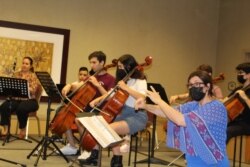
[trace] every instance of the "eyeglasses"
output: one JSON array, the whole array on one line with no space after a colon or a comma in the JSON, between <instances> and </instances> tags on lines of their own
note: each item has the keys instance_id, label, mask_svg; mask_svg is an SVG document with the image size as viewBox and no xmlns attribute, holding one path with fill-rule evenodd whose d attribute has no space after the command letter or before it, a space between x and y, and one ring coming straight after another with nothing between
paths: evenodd
<instances>
[{"instance_id":1,"label":"eyeglasses","mask_svg":"<svg viewBox=\"0 0 250 167\"><path fill-rule=\"evenodd\" d=\"M196 87L200 87L205 84L202 82L197 82L192 84L191 83L187 84L187 88Z\"/></svg>"}]
</instances>

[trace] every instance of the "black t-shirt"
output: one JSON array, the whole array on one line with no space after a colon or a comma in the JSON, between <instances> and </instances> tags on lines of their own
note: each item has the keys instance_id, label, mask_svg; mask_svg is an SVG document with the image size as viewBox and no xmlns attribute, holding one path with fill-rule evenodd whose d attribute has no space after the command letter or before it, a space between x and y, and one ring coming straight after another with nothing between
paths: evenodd
<instances>
[{"instance_id":1,"label":"black t-shirt","mask_svg":"<svg viewBox=\"0 0 250 167\"><path fill-rule=\"evenodd\" d=\"M239 97L240 101L242 102L244 106L244 110L242 112L234 121L239 121L244 122L250 125L250 109L243 99L241 99L240 95ZM242 89L243 87L241 86L236 88L227 96L229 97L233 95L236 91ZM249 99L250 97L250 88L243 91L245 92L245 93L248 97Z\"/></svg>"}]
</instances>

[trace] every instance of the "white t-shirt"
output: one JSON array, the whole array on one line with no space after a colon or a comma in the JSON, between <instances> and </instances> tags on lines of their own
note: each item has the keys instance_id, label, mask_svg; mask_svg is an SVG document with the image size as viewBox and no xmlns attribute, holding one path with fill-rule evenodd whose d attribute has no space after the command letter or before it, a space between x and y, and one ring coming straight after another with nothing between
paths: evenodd
<instances>
[{"instance_id":1,"label":"white t-shirt","mask_svg":"<svg viewBox=\"0 0 250 167\"><path fill-rule=\"evenodd\" d=\"M146 95L147 85L147 83L145 79L141 80L142 79L129 79L127 82L127 84L130 88L135 90L145 95ZM130 107L134 108L135 103L136 99L134 97L130 96L129 96L125 104Z\"/></svg>"}]
</instances>

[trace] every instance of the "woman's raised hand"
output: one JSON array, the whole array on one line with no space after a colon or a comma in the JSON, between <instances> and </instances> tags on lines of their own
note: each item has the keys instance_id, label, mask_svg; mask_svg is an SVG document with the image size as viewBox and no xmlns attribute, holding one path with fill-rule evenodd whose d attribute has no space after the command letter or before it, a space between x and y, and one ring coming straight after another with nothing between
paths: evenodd
<instances>
[{"instance_id":1,"label":"woman's raised hand","mask_svg":"<svg viewBox=\"0 0 250 167\"><path fill-rule=\"evenodd\" d=\"M148 91L150 90L146 91L147 98L148 97L156 104L158 104L161 100L161 98L158 92L156 92L156 90L152 87L154 86L150 86L150 87L152 91Z\"/></svg>"}]
</instances>

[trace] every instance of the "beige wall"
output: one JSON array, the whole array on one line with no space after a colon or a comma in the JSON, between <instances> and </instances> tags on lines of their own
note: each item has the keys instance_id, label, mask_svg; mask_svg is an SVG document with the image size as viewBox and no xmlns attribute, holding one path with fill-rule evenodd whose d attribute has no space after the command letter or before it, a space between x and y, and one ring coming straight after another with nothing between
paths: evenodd
<instances>
[{"instance_id":1,"label":"beige wall","mask_svg":"<svg viewBox=\"0 0 250 167\"><path fill-rule=\"evenodd\" d=\"M226 76L225 82L220 83L225 95L228 93L227 86L230 81L234 81L238 85L236 78L236 74L235 67L240 63L245 62L245 52L250 52L250 24L249 20L250 16L250 0L222 0L220 7L219 23L218 40L218 49L216 63L216 71L225 73L225 78Z\"/></svg>"},{"instance_id":2,"label":"beige wall","mask_svg":"<svg viewBox=\"0 0 250 167\"><path fill-rule=\"evenodd\" d=\"M229 81L236 81L235 65L245 61L244 52L250 52L250 1L248 0L104 0L24 0L20 1L16 0L0 0L0 19L2 20L26 23L61 28L70 29L71 33L67 77L67 82L73 82L76 78L76 72L80 66L88 66L87 55L96 50L103 50L108 56L108 64L113 58L117 58L124 53L130 53L136 56L139 62L143 62L145 56L150 55L154 58L153 65L145 71L147 74L149 82L161 83L165 87L168 96L186 91L185 87L187 75L200 64L205 63L212 65L215 77L221 72L225 74L226 80L218 84L223 90L224 95L228 95L227 85ZM46 102L40 108L39 116L44 120L46 112ZM53 104L53 108L56 108L57 104ZM114 73L114 69L110 72Z\"/></svg>"},{"instance_id":3,"label":"beige wall","mask_svg":"<svg viewBox=\"0 0 250 167\"><path fill-rule=\"evenodd\" d=\"M117 58L124 53L129 53L135 55L139 62L143 62L145 57L149 55L153 56L153 65L146 71L149 82L161 83L165 88L169 96L173 94L181 93L187 90L185 86L187 75L200 64L205 63L211 64L215 69L217 46L217 34L219 18L219 0L104 0L35 0L24 0L20 1L16 0L0 0L0 19L10 21L61 28L70 29L71 31L68 65L67 78L67 82L73 82L76 78L76 73L79 67L84 65L89 67L87 57L90 53L96 50L103 50L108 56L108 64L113 58Z\"/></svg>"}]
</instances>

